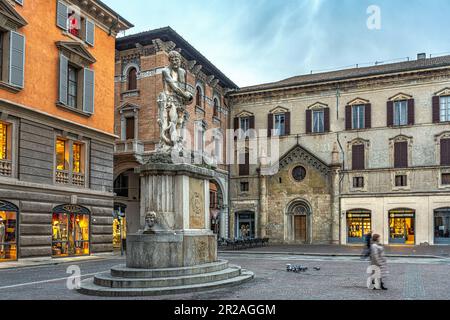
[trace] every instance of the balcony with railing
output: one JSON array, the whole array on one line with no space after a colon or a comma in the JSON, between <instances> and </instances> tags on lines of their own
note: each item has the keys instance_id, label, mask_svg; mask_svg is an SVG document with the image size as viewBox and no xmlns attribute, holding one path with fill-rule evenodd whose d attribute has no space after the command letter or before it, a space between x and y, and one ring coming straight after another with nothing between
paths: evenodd
<instances>
[{"instance_id":1,"label":"balcony with railing","mask_svg":"<svg viewBox=\"0 0 450 320\"><path fill-rule=\"evenodd\" d=\"M78 173L74 172L70 173L69 171L65 170L57 170L56 173L56 183L59 184L71 185L79 187L85 187L85 181L86 183L85 175L82 173Z\"/></svg>"},{"instance_id":2,"label":"balcony with railing","mask_svg":"<svg viewBox=\"0 0 450 320\"><path fill-rule=\"evenodd\" d=\"M64 170L56 170L56 183L59 184L69 184L69 172Z\"/></svg>"},{"instance_id":3,"label":"balcony with railing","mask_svg":"<svg viewBox=\"0 0 450 320\"><path fill-rule=\"evenodd\" d=\"M72 176L72 184L76 186L84 187L85 185L85 175L82 173L73 173Z\"/></svg>"},{"instance_id":4,"label":"balcony with railing","mask_svg":"<svg viewBox=\"0 0 450 320\"><path fill-rule=\"evenodd\" d=\"M114 148L114 153L118 154L125 153L143 153L144 151L144 145L142 142L133 140L128 140L126 141L116 141Z\"/></svg>"},{"instance_id":5,"label":"balcony with railing","mask_svg":"<svg viewBox=\"0 0 450 320\"><path fill-rule=\"evenodd\" d=\"M0 160L0 176L4 176L9 177L12 175L12 161L3 159L4 160Z\"/></svg>"}]
</instances>

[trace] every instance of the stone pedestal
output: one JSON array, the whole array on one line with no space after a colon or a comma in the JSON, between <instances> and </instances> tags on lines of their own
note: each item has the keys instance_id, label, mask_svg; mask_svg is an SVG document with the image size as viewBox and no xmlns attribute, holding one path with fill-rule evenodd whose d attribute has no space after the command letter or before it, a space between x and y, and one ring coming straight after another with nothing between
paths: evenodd
<instances>
[{"instance_id":1,"label":"stone pedestal","mask_svg":"<svg viewBox=\"0 0 450 320\"><path fill-rule=\"evenodd\" d=\"M217 239L211 230L209 206L209 182L213 176L213 171L205 168L188 164L174 164L167 160L168 155L154 154L146 165L141 166L137 171L141 178L141 201L140 224L146 231L127 235L126 265L114 267L109 275L100 275L82 282L80 292L84 294L106 296L137 296L169 294L219 288L223 286L234 285L252 279L254 274L237 266L231 266L225 261L219 261L217 255ZM145 216L156 216L156 221L150 229Z\"/></svg>"}]
</instances>

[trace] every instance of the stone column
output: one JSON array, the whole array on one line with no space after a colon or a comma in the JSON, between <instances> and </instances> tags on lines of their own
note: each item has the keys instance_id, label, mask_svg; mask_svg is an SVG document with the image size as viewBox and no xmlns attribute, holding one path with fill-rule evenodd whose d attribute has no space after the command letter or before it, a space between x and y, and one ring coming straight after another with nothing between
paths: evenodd
<instances>
[{"instance_id":1,"label":"stone column","mask_svg":"<svg viewBox=\"0 0 450 320\"><path fill-rule=\"evenodd\" d=\"M260 216L259 223L259 228L260 232L259 236L262 238L267 237L267 235L266 228L268 223L267 210L267 177L262 174L262 170L260 170L259 175L259 187L260 185L259 192L259 218Z\"/></svg>"},{"instance_id":2,"label":"stone column","mask_svg":"<svg viewBox=\"0 0 450 320\"><path fill-rule=\"evenodd\" d=\"M332 154L331 173L331 218L332 222L331 227L331 244L340 244L340 204L340 172L342 165L339 160L339 153L337 148L337 144L335 142Z\"/></svg>"}]
</instances>

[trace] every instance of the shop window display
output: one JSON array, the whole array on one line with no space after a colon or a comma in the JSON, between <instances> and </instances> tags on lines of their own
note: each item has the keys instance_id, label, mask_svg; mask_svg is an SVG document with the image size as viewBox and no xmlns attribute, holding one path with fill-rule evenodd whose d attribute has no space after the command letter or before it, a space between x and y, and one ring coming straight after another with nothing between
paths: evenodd
<instances>
[{"instance_id":1,"label":"shop window display","mask_svg":"<svg viewBox=\"0 0 450 320\"><path fill-rule=\"evenodd\" d=\"M348 243L364 243L364 236L368 234L371 230L371 213L366 211L349 211L347 214L348 239Z\"/></svg>"},{"instance_id":2,"label":"shop window display","mask_svg":"<svg viewBox=\"0 0 450 320\"><path fill-rule=\"evenodd\" d=\"M17 260L17 212L9 211L0 211L0 262L6 261ZM1 207L1 201L0 203L0 209Z\"/></svg>"},{"instance_id":3,"label":"shop window display","mask_svg":"<svg viewBox=\"0 0 450 320\"><path fill-rule=\"evenodd\" d=\"M53 214L52 231L52 255L56 257L78 256L83 255L90 255L89 242L89 232L90 216L87 214L67 212L57 212Z\"/></svg>"},{"instance_id":4,"label":"shop window display","mask_svg":"<svg viewBox=\"0 0 450 320\"><path fill-rule=\"evenodd\" d=\"M450 208L441 209L435 210L434 215L434 228L435 244L450 244Z\"/></svg>"},{"instance_id":5,"label":"shop window display","mask_svg":"<svg viewBox=\"0 0 450 320\"><path fill-rule=\"evenodd\" d=\"M394 210L389 212L390 238L390 244L398 244L415 245L415 212L411 210Z\"/></svg>"}]
</instances>

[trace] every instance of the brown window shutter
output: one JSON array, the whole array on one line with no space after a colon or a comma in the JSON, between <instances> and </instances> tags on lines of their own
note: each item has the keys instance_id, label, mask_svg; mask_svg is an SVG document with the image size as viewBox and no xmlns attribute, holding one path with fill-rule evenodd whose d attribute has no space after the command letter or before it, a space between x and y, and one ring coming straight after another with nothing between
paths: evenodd
<instances>
[{"instance_id":1,"label":"brown window shutter","mask_svg":"<svg viewBox=\"0 0 450 320\"><path fill-rule=\"evenodd\" d=\"M387 126L389 127L393 126L393 120L394 106L394 102L392 101L388 101L387 104Z\"/></svg>"},{"instance_id":2,"label":"brown window shutter","mask_svg":"<svg viewBox=\"0 0 450 320\"><path fill-rule=\"evenodd\" d=\"M239 175L242 176L248 176L249 174L249 154L248 151L245 155L245 163L239 165Z\"/></svg>"},{"instance_id":3,"label":"brown window shutter","mask_svg":"<svg viewBox=\"0 0 450 320\"><path fill-rule=\"evenodd\" d=\"M365 168L365 146L363 145L353 145L352 148L352 170L364 170Z\"/></svg>"},{"instance_id":4,"label":"brown window shutter","mask_svg":"<svg viewBox=\"0 0 450 320\"><path fill-rule=\"evenodd\" d=\"M394 167L397 168L407 168L408 166L408 142L396 142L394 146Z\"/></svg>"},{"instance_id":5,"label":"brown window shutter","mask_svg":"<svg viewBox=\"0 0 450 320\"><path fill-rule=\"evenodd\" d=\"M414 125L415 123L415 100L413 99L409 99L408 102L408 124L410 125Z\"/></svg>"},{"instance_id":6,"label":"brown window shutter","mask_svg":"<svg viewBox=\"0 0 450 320\"><path fill-rule=\"evenodd\" d=\"M274 121L274 115L271 113L269 113L268 116L268 137L271 137L272 136L272 132Z\"/></svg>"},{"instance_id":7,"label":"brown window shutter","mask_svg":"<svg viewBox=\"0 0 450 320\"><path fill-rule=\"evenodd\" d=\"M239 130L240 122L239 124L240 118L236 117L234 119L234 127L235 133L234 140L237 140L237 132L235 131Z\"/></svg>"},{"instance_id":8,"label":"brown window shutter","mask_svg":"<svg viewBox=\"0 0 450 320\"><path fill-rule=\"evenodd\" d=\"M346 130L352 130L352 106L347 105L345 111L345 118Z\"/></svg>"},{"instance_id":9,"label":"brown window shutter","mask_svg":"<svg viewBox=\"0 0 450 320\"><path fill-rule=\"evenodd\" d=\"M441 139L440 144L440 152L441 162L441 166L450 166L450 139Z\"/></svg>"},{"instance_id":10,"label":"brown window shutter","mask_svg":"<svg viewBox=\"0 0 450 320\"><path fill-rule=\"evenodd\" d=\"M135 120L134 116L133 118L129 117L131 118L126 118L126 140L131 140L135 138Z\"/></svg>"},{"instance_id":11,"label":"brown window shutter","mask_svg":"<svg viewBox=\"0 0 450 320\"><path fill-rule=\"evenodd\" d=\"M312 131L312 110L306 110L306 133L311 133Z\"/></svg>"},{"instance_id":12,"label":"brown window shutter","mask_svg":"<svg viewBox=\"0 0 450 320\"><path fill-rule=\"evenodd\" d=\"M249 119L249 129L255 129L255 116L250 116Z\"/></svg>"},{"instance_id":13,"label":"brown window shutter","mask_svg":"<svg viewBox=\"0 0 450 320\"><path fill-rule=\"evenodd\" d=\"M290 112L286 112L285 115L285 135L288 136L291 134L291 114Z\"/></svg>"},{"instance_id":14,"label":"brown window shutter","mask_svg":"<svg viewBox=\"0 0 450 320\"><path fill-rule=\"evenodd\" d=\"M432 115L433 123L439 123L440 121L440 97L438 96L433 96L432 101Z\"/></svg>"},{"instance_id":15,"label":"brown window shutter","mask_svg":"<svg viewBox=\"0 0 450 320\"><path fill-rule=\"evenodd\" d=\"M330 108L324 108L324 131L326 132L330 132Z\"/></svg>"},{"instance_id":16,"label":"brown window shutter","mask_svg":"<svg viewBox=\"0 0 450 320\"><path fill-rule=\"evenodd\" d=\"M371 104L366 104L365 107L365 128L367 129L372 127L371 122L372 115L371 114Z\"/></svg>"}]
</instances>

